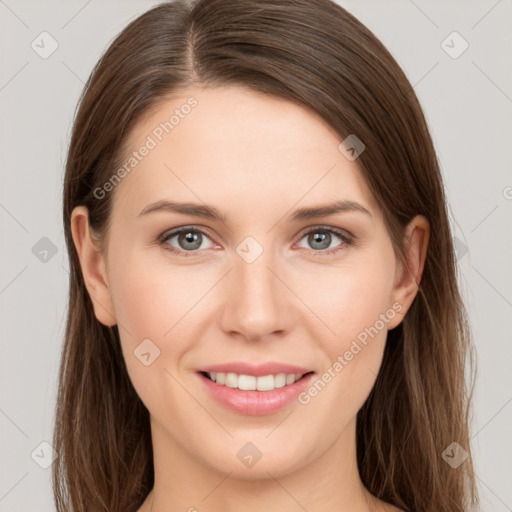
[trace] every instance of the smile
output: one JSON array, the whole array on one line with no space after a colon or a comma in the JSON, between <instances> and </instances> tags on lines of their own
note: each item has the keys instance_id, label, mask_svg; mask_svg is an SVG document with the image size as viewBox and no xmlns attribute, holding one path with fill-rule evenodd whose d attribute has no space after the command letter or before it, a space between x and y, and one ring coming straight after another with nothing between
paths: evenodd
<instances>
[{"instance_id":1,"label":"smile","mask_svg":"<svg viewBox=\"0 0 512 512\"><path fill-rule=\"evenodd\" d=\"M244 416L261 416L274 414L284 409L288 406L304 407L297 399L298 395L308 387L316 373L312 371L304 373L281 373L262 375L253 375L244 373L205 371L200 371L196 373L200 379L202 388L206 396L217 404L230 411Z\"/></svg>"},{"instance_id":2,"label":"smile","mask_svg":"<svg viewBox=\"0 0 512 512\"><path fill-rule=\"evenodd\" d=\"M223 385L235 389L246 390L269 391L291 385L302 378L304 374L290 374L280 373L273 375L258 376L242 374L217 372L205 372L207 377L218 385Z\"/></svg>"}]
</instances>

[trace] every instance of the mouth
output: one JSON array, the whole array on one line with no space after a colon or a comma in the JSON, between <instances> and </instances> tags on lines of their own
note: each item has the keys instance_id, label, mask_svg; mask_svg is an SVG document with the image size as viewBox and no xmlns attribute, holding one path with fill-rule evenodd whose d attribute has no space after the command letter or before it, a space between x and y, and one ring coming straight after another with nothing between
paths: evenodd
<instances>
[{"instance_id":1,"label":"mouth","mask_svg":"<svg viewBox=\"0 0 512 512\"><path fill-rule=\"evenodd\" d=\"M225 365L201 370L197 373L206 396L230 411L247 416L260 416L273 414L295 403L295 407L300 406L297 396L308 387L314 378L315 372L294 366L280 365L279 369L284 371L271 372L278 365L264 365L259 367L237 364L237 369L242 368L246 373L237 373L233 371L219 371L219 369L226 370L232 370L234 365ZM297 374L292 370L298 370Z\"/></svg>"},{"instance_id":2,"label":"mouth","mask_svg":"<svg viewBox=\"0 0 512 512\"><path fill-rule=\"evenodd\" d=\"M200 371L199 373L217 385L245 391L261 391L265 392L290 386L307 376L314 373L313 371L302 373L279 373L260 376L244 374L239 374L232 372L210 372Z\"/></svg>"}]
</instances>

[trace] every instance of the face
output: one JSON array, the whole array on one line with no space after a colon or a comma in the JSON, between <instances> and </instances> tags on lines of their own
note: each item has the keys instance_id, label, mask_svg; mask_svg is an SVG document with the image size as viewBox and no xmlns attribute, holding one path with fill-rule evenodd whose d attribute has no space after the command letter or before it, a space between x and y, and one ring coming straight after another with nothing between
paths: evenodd
<instances>
[{"instance_id":1,"label":"face","mask_svg":"<svg viewBox=\"0 0 512 512\"><path fill-rule=\"evenodd\" d=\"M128 140L125 172L96 195L113 194L113 210L104 253L105 298L97 287L96 314L101 322L119 327L124 358L134 387L150 413L154 440L199 462L202 466L245 478L285 475L323 458L336 446L347 446L353 438L356 415L373 387L381 362L388 330L398 325L410 303L399 287L400 270L380 211L365 184L357 163L338 148L343 139L314 113L292 103L235 86L212 89L188 89L159 105L136 126ZM322 212L313 210L337 204L345 207Z\"/></svg>"}]
</instances>

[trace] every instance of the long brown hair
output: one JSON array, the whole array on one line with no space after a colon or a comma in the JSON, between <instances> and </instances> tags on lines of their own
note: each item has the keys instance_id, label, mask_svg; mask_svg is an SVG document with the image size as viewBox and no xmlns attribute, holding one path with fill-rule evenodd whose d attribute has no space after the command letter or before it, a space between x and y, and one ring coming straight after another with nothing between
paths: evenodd
<instances>
[{"instance_id":1,"label":"long brown hair","mask_svg":"<svg viewBox=\"0 0 512 512\"><path fill-rule=\"evenodd\" d=\"M402 324L389 332L382 366L374 388L357 416L357 455L361 480L372 494L407 511L455 512L469 510L477 501L468 427L474 374L471 337L457 282L457 269L440 170L425 118L414 91L396 61L374 35L346 10L329 0L179 0L154 7L130 23L113 42L97 64L84 89L74 123L65 173L63 219L70 264L69 306L59 379L58 399L53 444L59 455L53 466L53 488L58 512L71 511L131 512L138 509L153 486L154 476L149 414L132 386L123 358L117 326L107 327L98 322L85 286L69 225L73 208L81 204L88 208L91 227L100 235L108 230L113 191L100 200L94 194L117 170L128 134L142 116L173 92L191 85L208 86L239 85L294 102L315 111L343 138L353 133L367 146L356 162L382 211L396 254L405 262L403 236L405 225L418 213L430 221L431 233L423 275L417 295ZM443 452L455 441L469 455L456 469L443 460Z\"/></svg>"}]
</instances>

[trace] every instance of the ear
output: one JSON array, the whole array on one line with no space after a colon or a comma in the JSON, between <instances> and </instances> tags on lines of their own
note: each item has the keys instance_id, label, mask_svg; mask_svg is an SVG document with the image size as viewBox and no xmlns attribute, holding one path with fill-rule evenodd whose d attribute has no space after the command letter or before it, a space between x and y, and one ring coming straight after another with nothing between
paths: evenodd
<instances>
[{"instance_id":1,"label":"ear","mask_svg":"<svg viewBox=\"0 0 512 512\"><path fill-rule=\"evenodd\" d=\"M410 221L405 230L404 237L404 243L407 261L405 265L400 261L397 261L394 286L392 291L391 300L391 304L394 304L393 308L398 313L388 324L388 330L392 329L401 323L417 294L421 280L425 262L430 234L430 225L425 216L418 215Z\"/></svg>"},{"instance_id":2,"label":"ear","mask_svg":"<svg viewBox=\"0 0 512 512\"><path fill-rule=\"evenodd\" d=\"M100 244L92 235L89 224L87 207L79 206L73 209L71 220L71 230L74 243L78 256L86 288L93 304L95 315L99 322L107 326L112 326L116 324L113 306L109 288L104 255L100 248Z\"/></svg>"}]
</instances>

